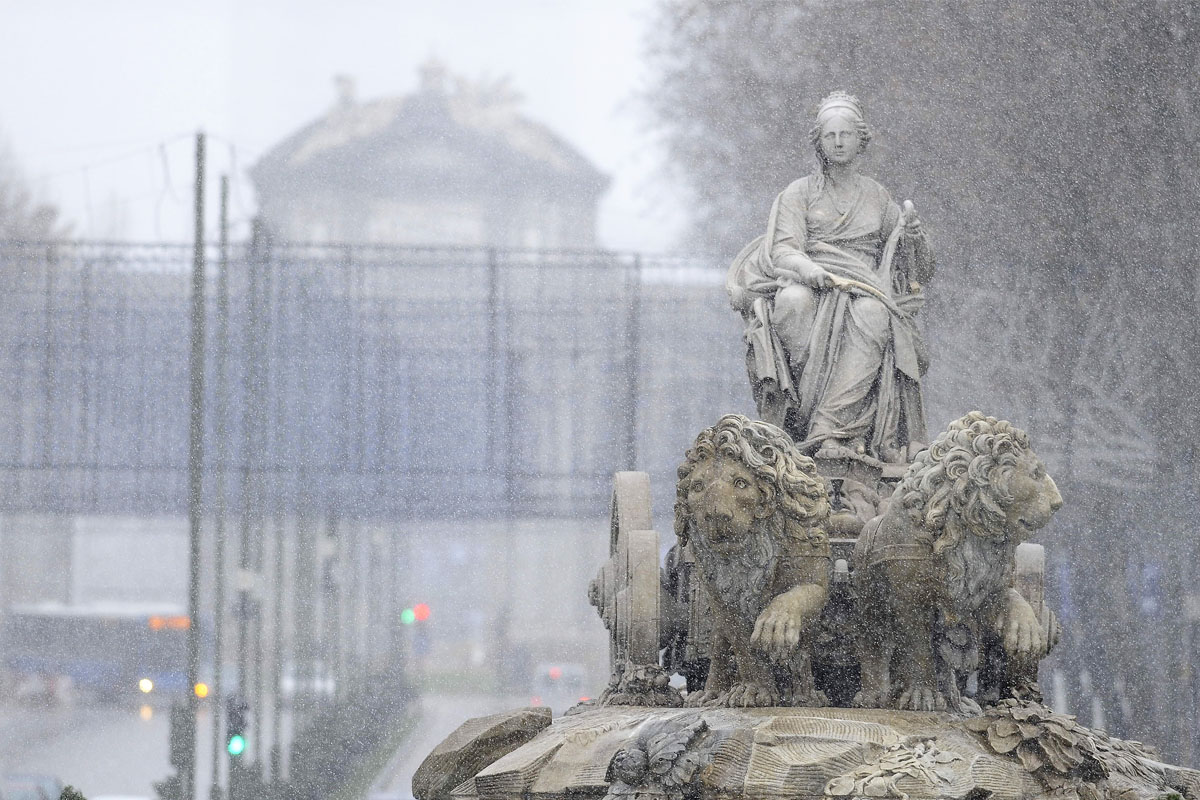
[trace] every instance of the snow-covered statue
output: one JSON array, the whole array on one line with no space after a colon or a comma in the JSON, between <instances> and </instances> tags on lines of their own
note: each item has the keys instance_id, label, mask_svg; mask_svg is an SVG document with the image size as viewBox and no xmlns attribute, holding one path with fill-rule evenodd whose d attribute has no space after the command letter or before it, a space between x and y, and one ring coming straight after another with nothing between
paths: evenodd
<instances>
[{"instance_id":1,"label":"snow-covered statue","mask_svg":"<svg viewBox=\"0 0 1200 800\"><path fill-rule=\"evenodd\" d=\"M911 202L899 206L881 184L857 172L857 161L872 138L860 102L852 95L835 91L822 101L810 137L816 151L818 169L788 186L774 201L765 234L749 244L732 263L726 284L732 302L747 322L748 370L760 417L788 431L805 453L846 450L894 463L906 463L926 439L920 380L928 365L915 316L923 302L920 286L933 276L934 262L928 240Z\"/></svg>"}]
</instances>

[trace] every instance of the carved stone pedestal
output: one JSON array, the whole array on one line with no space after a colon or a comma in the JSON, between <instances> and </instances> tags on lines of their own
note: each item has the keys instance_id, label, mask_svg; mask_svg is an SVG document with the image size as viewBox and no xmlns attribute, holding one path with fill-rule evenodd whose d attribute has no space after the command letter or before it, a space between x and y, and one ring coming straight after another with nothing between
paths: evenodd
<instances>
[{"instance_id":1,"label":"carved stone pedestal","mask_svg":"<svg viewBox=\"0 0 1200 800\"><path fill-rule=\"evenodd\" d=\"M598 798L625 796L704 799L865 797L1021 800L1047 797L1148 800L1173 792L1200 798L1200 772L1159 764L1137 743L1112 739L1040 706L1015 703L989 710L984 717L965 719L942 714L831 708L675 709L606 706L561 717L527 743L513 748L447 792L414 791L418 800L522 800L526 798Z\"/></svg>"}]
</instances>

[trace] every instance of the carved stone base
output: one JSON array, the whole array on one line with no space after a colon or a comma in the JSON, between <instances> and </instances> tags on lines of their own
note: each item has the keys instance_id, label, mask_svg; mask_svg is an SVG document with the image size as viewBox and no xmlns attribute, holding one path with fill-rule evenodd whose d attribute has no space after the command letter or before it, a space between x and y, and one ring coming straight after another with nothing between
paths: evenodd
<instances>
[{"instance_id":1,"label":"carved stone base","mask_svg":"<svg viewBox=\"0 0 1200 800\"><path fill-rule=\"evenodd\" d=\"M1200 784L1200 772L1159 764L1136 743L1124 742L1071 723L1070 747L1091 754L1078 760L1092 770L1059 772L1041 760L1033 764L1026 741L1057 734L1064 720L1040 706L1004 707L970 722L943 714L830 708L697 709L599 708L560 718L530 741L477 771L448 794L455 800L520 800L524 798L659 796L665 799L885 797L1018 800L1029 798L1155 798L1172 791L1193 799ZM423 791L413 786L418 800L448 800ZM1001 752L1011 737L1018 743L1008 752ZM1054 729L1042 735L1037 728L1047 724ZM1030 720L1012 718L1026 713L1029 708Z\"/></svg>"},{"instance_id":2,"label":"carved stone base","mask_svg":"<svg viewBox=\"0 0 1200 800\"><path fill-rule=\"evenodd\" d=\"M670 676L663 668L657 665L636 665L631 662L627 662L611 679L596 705L603 706L681 707L684 703L680 692L669 684Z\"/></svg>"}]
</instances>

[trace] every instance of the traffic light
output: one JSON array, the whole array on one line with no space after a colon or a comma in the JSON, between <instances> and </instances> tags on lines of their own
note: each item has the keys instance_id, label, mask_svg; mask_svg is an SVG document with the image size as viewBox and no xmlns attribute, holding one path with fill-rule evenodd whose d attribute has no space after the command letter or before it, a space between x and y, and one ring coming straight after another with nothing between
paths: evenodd
<instances>
[{"instance_id":1,"label":"traffic light","mask_svg":"<svg viewBox=\"0 0 1200 800\"><path fill-rule=\"evenodd\" d=\"M246 702L238 697L232 696L227 700L226 719L226 748L229 755L235 759L241 756L247 748L246 732L246 718L248 710L248 706Z\"/></svg>"},{"instance_id":2,"label":"traffic light","mask_svg":"<svg viewBox=\"0 0 1200 800\"><path fill-rule=\"evenodd\" d=\"M423 603L418 603L411 607L403 609L400 615L401 624L410 625L416 622L423 622L430 618L431 612L430 605Z\"/></svg>"},{"instance_id":3,"label":"traffic light","mask_svg":"<svg viewBox=\"0 0 1200 800\"><path fill-rule=\"evenodd\" d=\"M170 714L169 743L169 763L178 770L186 769L191 760L195 745L195 729L186 705L177 703L171 707Z\"/></svg>"}]
</instances>

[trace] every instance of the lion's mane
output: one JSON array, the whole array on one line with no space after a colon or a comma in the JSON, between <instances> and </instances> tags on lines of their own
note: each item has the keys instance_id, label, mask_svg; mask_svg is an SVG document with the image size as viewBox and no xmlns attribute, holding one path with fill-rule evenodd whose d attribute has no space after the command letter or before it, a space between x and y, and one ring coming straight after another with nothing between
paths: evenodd
<instances>
[{"instance_id":1,"label":"lion's mane","mask_svg":"<svg viewBox=\"0 0 1200 800\"><path fill-rule=\"evenodd\" d=\"M1005 537L1005 508L1013 499L1009 486L1023 456L1032 449L1027 433L1005 421L973 411L949 425L928 448L917 455L894 494L910 513L913 522L935 535L934 548L937 553L957 544L965 531L992 541Z\"/></svg>"},{"instance_id":2,"label":"lion's mane","mask_svg":"<svg viewBox=\"0 0 1200 800\"><path fill-rule=\"evenodd\" d=\"M960 613L972 613L1010 582L1015 544L1008 540L1005 510L1012 502L1011 481L1025 455L1032 452L1028 434L1008 422L973 411L950 424L927 449L919 453L894 494L935 551L945 558L946 571L943 577L949 596Z\"/></svg>"},{"instance_id":3,"label":"lion's mane","mask_svg":"<svg viewBox=\"0 0 1200 800\"><path fill-rule=\"evenodd\" d=\"M691 521L686 501L688 477L700 462L719 454L738 459L756 475L759 490L790 520L807 525L822 522L829 512L827 492L822 482L816 478L815 462L799 452L789 434L774 425L735 414L723 416L714 426L702 431L686 454L684 463L678 468L676 511L676 535L686 539L686 525Z\"/></svg>"}]
</instances>

